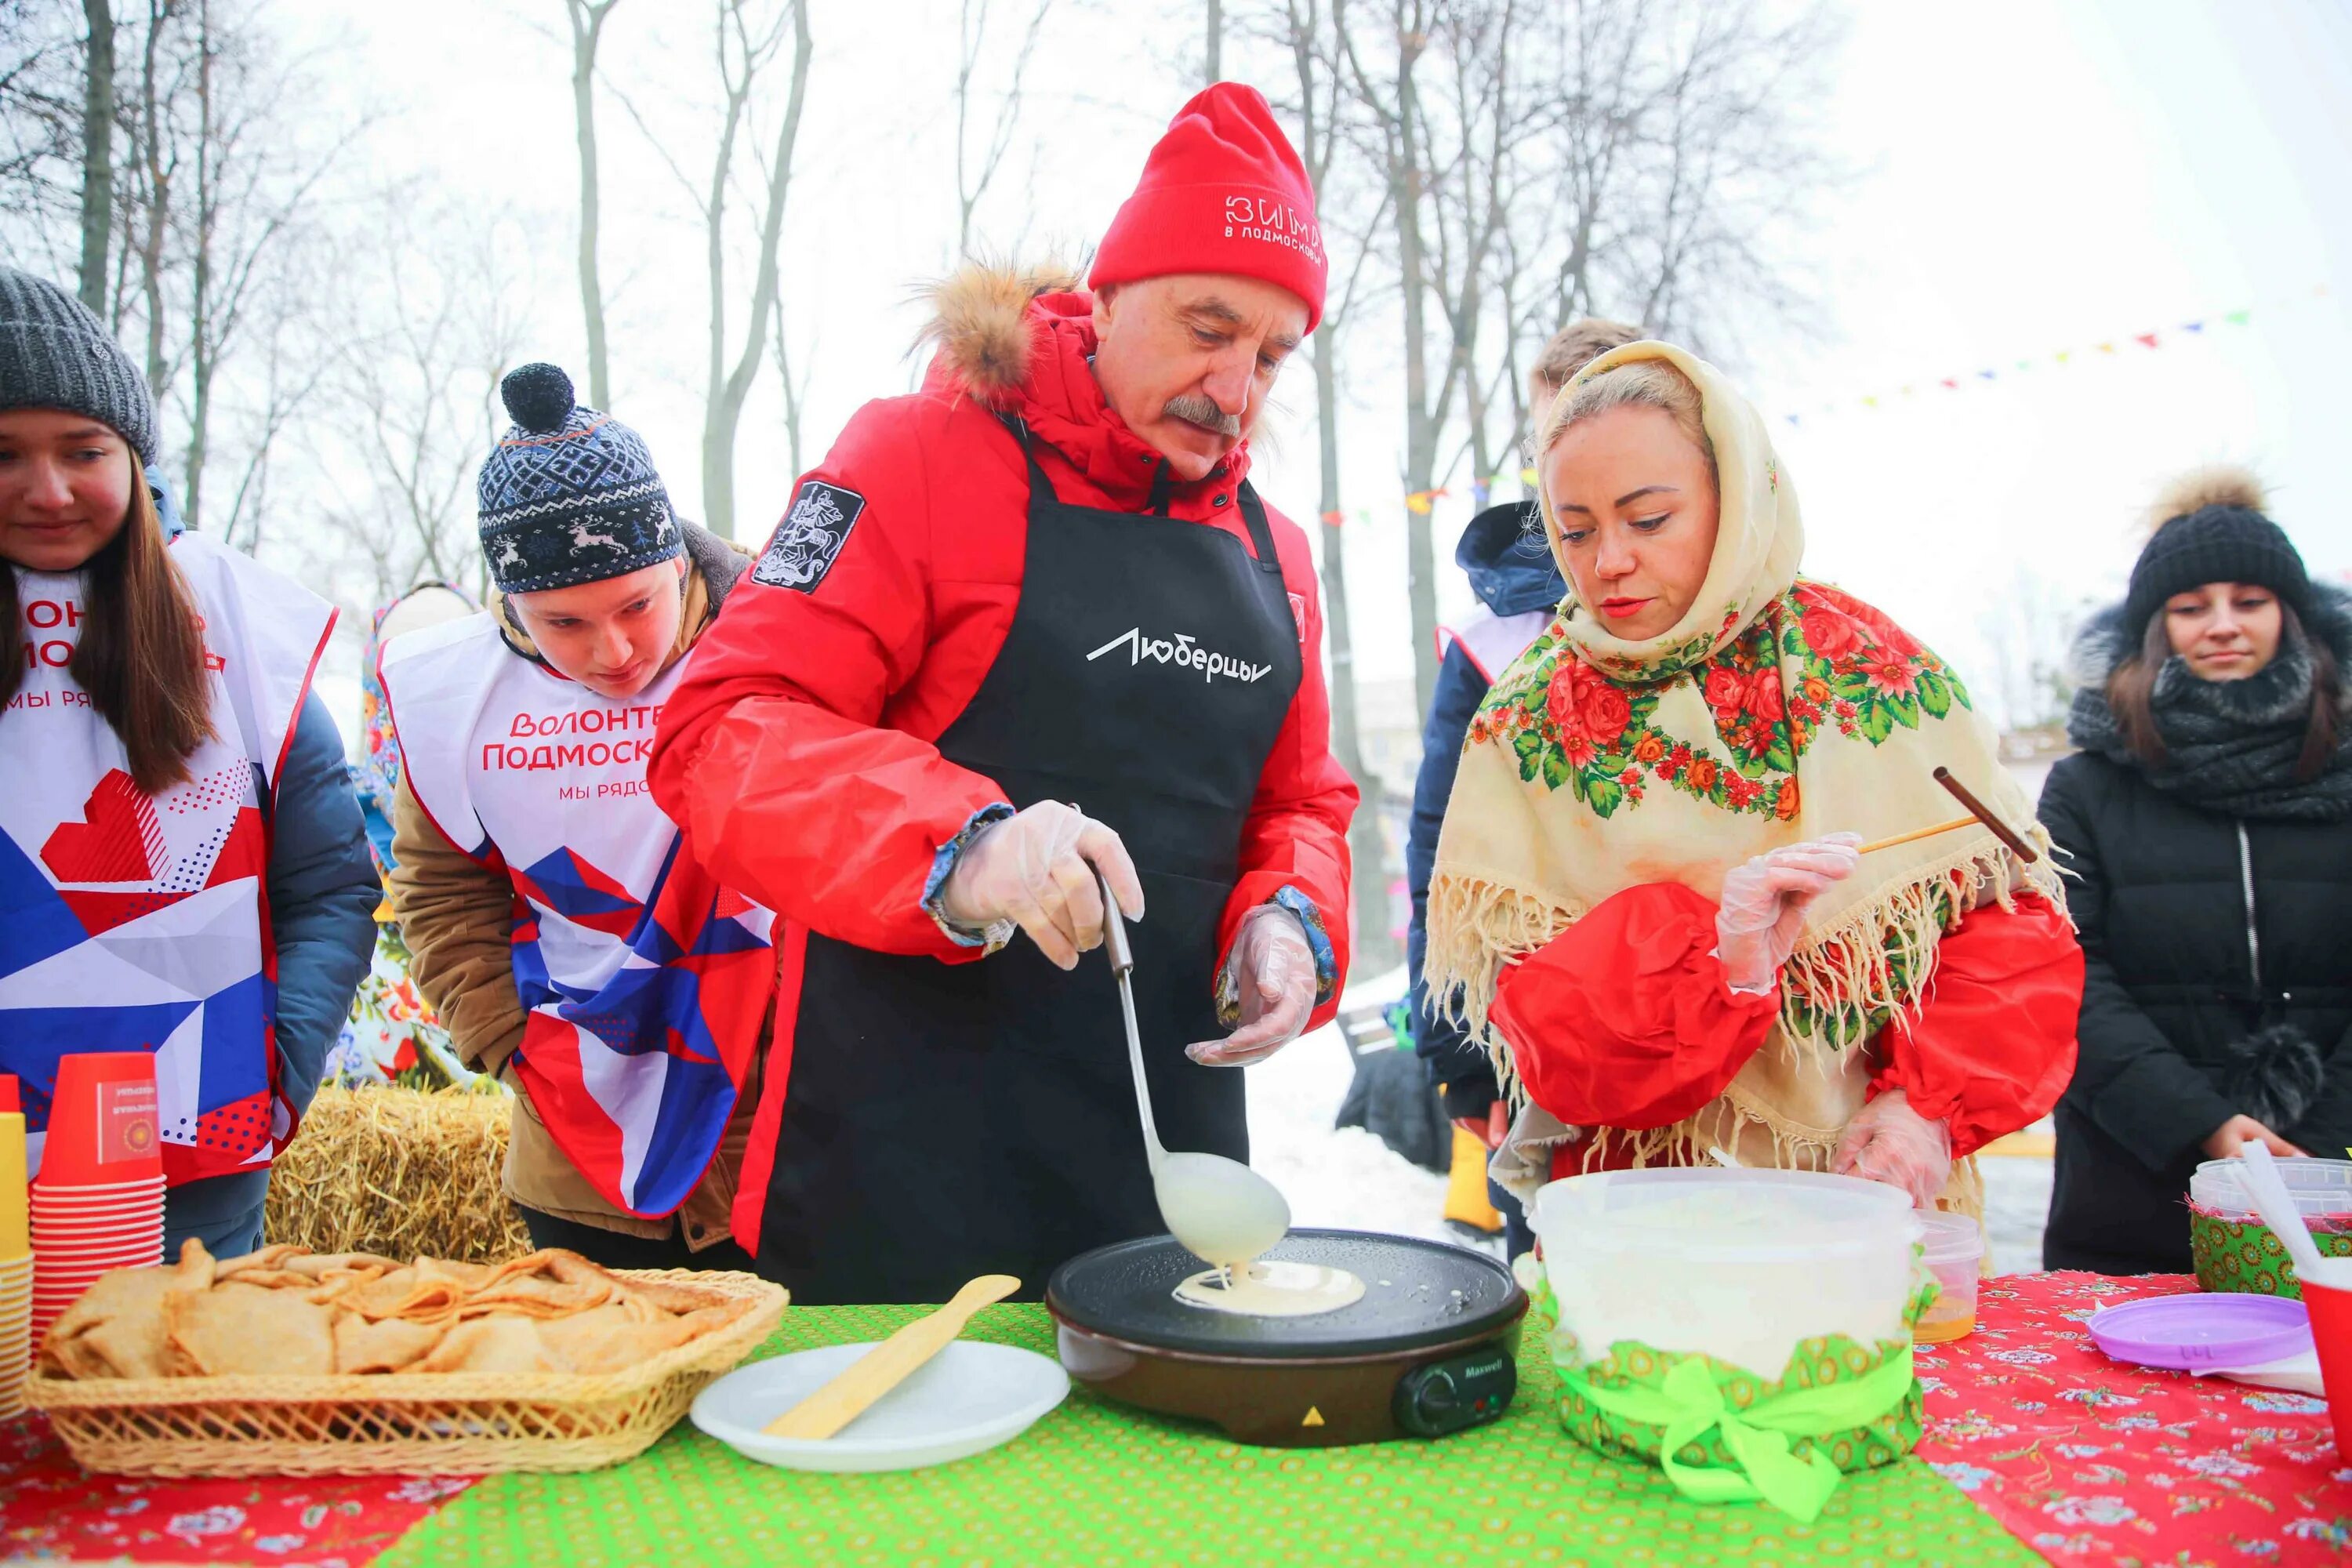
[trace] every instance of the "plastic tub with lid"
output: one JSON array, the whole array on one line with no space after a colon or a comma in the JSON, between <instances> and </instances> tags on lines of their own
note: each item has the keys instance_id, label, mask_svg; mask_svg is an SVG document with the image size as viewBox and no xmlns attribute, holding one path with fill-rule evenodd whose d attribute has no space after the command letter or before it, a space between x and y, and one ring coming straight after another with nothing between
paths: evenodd
<instances>
[{"instance_id":1,"label":"plastic tub with lid","mask_svg":"<svg viewBox=\"0 0 2352 1568\"><path fill-rule=\"evenodd\" d=\"M1904 1315L1917 1281L1914 1247L1922 1226L1905 1193L1886 1184L1837 1175L1758 1169L1654 1169L1598 1173L1551 1182L1537 1193L1532 1215L1563 1329L1574 1334L1586 1355L1600 1357L1615 1342L1630 1341L1666 1352L1702 1352L1769 1378L1779 1377L1801 1341L1837 1333L1865 1345L1908 1336Z\"/></svg>"},{"instance_id":2,"label":"plastic tub with lid","mask_svg":"<svg viewBox=\"0 0 2352 1568\"><path fill-rule=\"evenodd\" d=\"M2284 1247L2260 1219L2243 1185L2242 1161L2232 1158L2203 1162L2193 1173L2189 1189L2189 1226L2195 1268L2202 1289L2294 1296L2301 1293ZM2297 1158L2276 1161L2274 1166L2311 1231L2315 1247L2325 1256L2352 1257L2352 1160Z\"/></svg>"},{"instance_id":3,"label":"plastic tub with lid","mask_svg":"<svg viewBox=\"0 0 2352 1568\"><path fill-rule=\"evenodd\" d=\"M1980 1222L1969 1215L1937 1212L1921 1214L1923 1262L1937 1284L1937 1294L1915 1327L1914 1337L1918 1343L1943 1343L1963 1338L1975 1328L1979 1289L1986 1244Z\"/></svg>"}]
</instances>

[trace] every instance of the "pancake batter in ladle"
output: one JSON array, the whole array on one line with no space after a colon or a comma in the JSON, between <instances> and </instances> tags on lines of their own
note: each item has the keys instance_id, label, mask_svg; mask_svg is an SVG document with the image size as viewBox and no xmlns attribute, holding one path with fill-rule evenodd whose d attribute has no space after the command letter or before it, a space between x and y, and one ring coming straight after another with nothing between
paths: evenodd
<instances>
[{"instance_id":1,"label":"pancake batter in ladle","mask_svg":"<svg viewBox=\"0 0 2352 1568\"><path fill-rule=\"evenodd\" d=\"M1131 988L1132 954L1118 904L1104 885L1105 947L1117 976L1142 1131L1161 1216L1179 1243L1213 1266L1178 1287L1177 1297L1193 1305L1258 1315L1300 1315L1334 1310L1362 1296L1363 1282L1343 1270L1256 1260L1280 1241L1289 1226L1289 1210L1278 1188L1243 1163L1218 1155L1165 1151L1158 1137L1148 1088Z\"/></svg>"}]
</instances>

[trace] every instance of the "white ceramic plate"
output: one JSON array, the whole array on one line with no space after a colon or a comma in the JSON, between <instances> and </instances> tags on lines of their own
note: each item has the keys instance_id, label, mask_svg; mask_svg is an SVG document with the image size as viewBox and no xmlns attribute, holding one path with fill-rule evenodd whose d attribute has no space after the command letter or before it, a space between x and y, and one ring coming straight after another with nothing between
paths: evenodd
<instances>
[{"instance_id":1,"label":"white ceramic plate","mask_svg":"<svg viewBox=\"0 0 2352 1568\"><path fill-rule=\"evenodd\" d=\"M803 1471L856 1472L912 1469L950 1462L1006 1443L1058 1405L1069 1392L1069 1379L1057 1362L1028 1351L982 1342L957 1340L831 1439L791 1439L766 1436L761 1428L836 1375L874 1345L866 1343L835 1346L777 1357L741 1367L708 1386L695 1401L689 1415L697 1426L753 1461Z\"/></svg>"}]
</instances>

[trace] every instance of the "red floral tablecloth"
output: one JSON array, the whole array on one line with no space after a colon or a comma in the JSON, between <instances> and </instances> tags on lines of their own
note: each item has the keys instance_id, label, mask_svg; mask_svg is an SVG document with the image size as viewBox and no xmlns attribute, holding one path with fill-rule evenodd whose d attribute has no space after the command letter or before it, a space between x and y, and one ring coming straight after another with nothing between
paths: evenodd
<instances>
[{"instance_id":1,"label":"red floral tablecloth","mask_svg":"<svg viewBox=\"0 0 2352 1568\"><path fill-rule=\"evenodd\" d=\"M1962 1341L1918 1352L1929 1426L1917 1453L2019 1538L2053 1563L2113 1564L2344 1563L2352 1553L2352 1460L2336 1454L2324 1402L2314 1397L2112 1363L2092 1344L2081 1324L2097 1306L2196 1289L2188 1276L2124 1279L2065 1273L2001 1278L1983 1283L1978 1331Z\"/></svg>"},{"instance_id":2,"label":"red floral tablecloth","mask_svg":"<svg viewBox=\"0 0 2352 1568\"><path fill-rule=\"evenodd\" d=\"M1918 1455L2009 1531L2053 1562L2131 1568L2235 1563L2338 1564L2352 1559L2352 1465L2336 1454L2324 1403L2312 1397L2114 1364L2091 1345L2081 1325L2096 1305L2194 1289L2187 1277L2124 1280L2065 1273L1986 1281L1976 1333L1957 1343L1919 1352L1929 1425ZM472 1482L394 1477L222 1481L154 1481L83 1475L37 1415L0 1424L0 1555L165 1563L244 1563L359 1568Z\"/></svg>"},{"instance_id":3,"label":"red floral tablecloth","mask_svg":"<svg viewBox=\"0 0 2352 1568\"><path fill-rule=\"evenodd\" d=\"M153 1480L84 1474L37 1413L0 1423L0 1562L45 1557L69 1562L124 1559L140 1563L267 1563L296 1568L361 1568L415 1524L473 1484L469 1479L388 1477L222 1480Z\"/></svg>"}]
</instances>

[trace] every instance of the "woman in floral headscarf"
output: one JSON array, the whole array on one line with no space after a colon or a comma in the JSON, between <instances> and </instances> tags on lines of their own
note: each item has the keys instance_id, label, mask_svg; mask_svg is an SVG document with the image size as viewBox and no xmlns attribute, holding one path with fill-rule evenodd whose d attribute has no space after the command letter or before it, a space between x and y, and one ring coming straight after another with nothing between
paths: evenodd
<instances>
[{"instance_id":1,"label":"woman in floral headscarf","mask_svg":"<svg viewBox=\"0 0 2352 1568\"><path fill-rule=\"evenodd\" d=\"M1797 499L1758 414L1713 368L1674 347L1646 341L1601 355L1562 392L1543 426L1537 457L1543 513L1570 592L1552 626L1498 679L1472 727L1442 837L1430 898L1429 986L1486 1042L1520 1111L1496 1173L1519 1188L1578 1170L1709 1161L1856 1173L1903 1185L1918 1204L1981 1212L1969 1152L2048 1111L2071 1076L2083 966L2047 855L2025 865L1978 826L1862 856L1861 844L1950 819L1955 806L1930 775L1940 764L2021 831L2032 819L1957 675L1885 616L1844 593L1798 575L1802 542Z\"/></svg>"}]
</instances>

